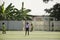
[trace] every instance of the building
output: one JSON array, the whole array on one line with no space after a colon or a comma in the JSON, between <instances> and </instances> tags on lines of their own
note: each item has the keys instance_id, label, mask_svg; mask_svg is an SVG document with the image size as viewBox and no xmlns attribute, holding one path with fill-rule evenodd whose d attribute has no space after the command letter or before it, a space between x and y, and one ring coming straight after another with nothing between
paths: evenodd
<instances>
[{"instance_id":1,"label":"building","mask_svg":"<svg viewBox=\"0 0 60 40\"><path fill-rule=\"evenodd\" d=\"M52 20L53 21L55 21L55 18L51 17L50 17L47 15L40 15L42 16L34 15L30 15L32 19L32 22L34 26L34 30L42 30L40 31L48 30L52 30L52 28L50 28ZM30 21L30 23L31 23L31 22Z\"/></svg>"},{"instance_id":2,"label":"building","mask_svg":"<svg viewBox=\"0 0 60 40\"><path fill-rule=\"evenodd\" d=\"M30 25L32 23L34 27L34 30L37 31L52 31L52 23L54 23L54 28L53 29L54 31L59 30L60 30L60 21L56 22L58 21L55 21L55 18L47 16L46 14L46 16L42 15L44 16L33 15L27 15L31 17L30 18L33 20L27 20L29 23ZM24 20L20 21L0 21L0 31L2 27L2 23L4 22L6 24L7 30L21 30L22 31L25 26L25 21ZM31 28L31 25L30 26ZM58 26L58 27L57 28L57 26Z\"/></svg>"}]
</instances>

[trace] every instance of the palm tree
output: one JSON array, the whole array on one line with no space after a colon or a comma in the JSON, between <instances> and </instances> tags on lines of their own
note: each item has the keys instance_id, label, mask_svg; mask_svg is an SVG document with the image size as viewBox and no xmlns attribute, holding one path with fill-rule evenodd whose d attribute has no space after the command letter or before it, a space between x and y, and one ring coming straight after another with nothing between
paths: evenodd
<instances>
[{"instance_id":1,"label":"palm tree","mask_svg":"<svg viewBox=\"0 0 60 40\"><path fill-rule=\"evenodd\" d=\"M10 13L13 11L14 7L14 5L13 7L11 2L6 8L5 10L4 5L6 3L2 2L4 3L0 6L0 15L1 13L0 17L1 15L1 20L8 20L11 15L14 15Z\"/></svg>"},{"instance_id":2,"label":"palm tree","mask_svg":"<svg viewBox=\"0 0 60 40\"><path fill-rule=\"evenodd\" d=\"M4 2L0 7L0 19L1 17L0 21L2 19L5 19L3 18L4 12Z\"/></svg>"},{"instance_id":3,"label":"palm tree","mask_svg":"<svg viewBox=\"0 0 60 40\"><path fill-rule=\"evenodd\" d=\"M23 12L22 13L22 8L20 11L22 19L23 20L24 20L29 18L28 13L32 11L29 9L23 8Z\"/></svg>"},{"instance_id":4,"label":"palm tree","mask_svg":"<svg viewBox=\"0 0 60 40\"><path fill-rule=\"evenodd\" d=\"M23 8L23 13L21 8L19 11L17 8L14 8L14 4L13 6L11 2L5 9L4 6L5 3L3 1L3 3L0 7L0 17L1 19L0 20L22 20L26 18L28 18L27 13L31 11L30 9Z\"/></svg>"},{"instance_id":5,"label":"palm tree","mask_svg":"<svg viewBox=\"0 0 60 40\"><path fill-rule=\"evenodd\" d=\"M18 9L13 7L15 6L11 4L13 3L10 3L5 9L4 6L5 3L3 1L3 3L0 7L0 15L1 19L0 20L16 20L16 15L14 15L20 13Z\"/></svg>"},{"instance_id":6,"label":"palm tree","mask_svg":"<svg viewBox=\"0 0 60 40\"><path fill-rule=\"evenodd\" d=\"M29 17L27 13L31 12L31 10L29 9L24 8L24 2L22 2L22 7L20 11L22 14L21 15L23 20L27 20Z\"/></svg>"}]
</instances>

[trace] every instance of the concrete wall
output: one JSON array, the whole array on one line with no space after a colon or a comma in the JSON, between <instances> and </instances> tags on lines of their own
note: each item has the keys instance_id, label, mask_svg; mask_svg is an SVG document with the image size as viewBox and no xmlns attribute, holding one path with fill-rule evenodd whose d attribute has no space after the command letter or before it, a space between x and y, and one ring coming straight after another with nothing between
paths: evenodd
<instances>
[{"instance_id":1,"label":"concrete wall","mask_svg":"<svg viewBox=\"0 0 60 40\"><path fill-rule=\"evenodd\" d=\"M52 21L48 22L50 21L45 21L44 26L44 30L48 30L53 31L51 30L56 31L60 31L60 21ZM52 22L54 26L52 28ZM50 26L49 27L49 25L50 25Z\"/></svg>"},{"instance_id":2,"label":"concrete wall","mask_svg":"<svg viewBox=\"0 0 60 40\"><path fill-rule=\"evenodd\" d=\"M7 28L7 30L23 30L23 22L21 21L0 21L0 30L2 27L2 23L4 22Z\"/></svg>"},{"instance_id":3,"label":"concrete wall","mask_svg":"<svg viewBox=\"0 0 60 40\"><path fill-rule=\"evenodd\" d=\"M49 21L28 21L30 25L30 28L31 28L31 22L33 24L33 28L35 29L32 30L39 31L50 31L48 30L52 31L52 23L54 23L53 31L54 30L55 31L59 31L60 29L60 21L50 21L50 23L49 25ZM4 22L7 28L7 30L24 30L25 25L25 21L0 21L0 30L2 27L2 23ZM50 25L50 27L48 26ZM31 30L31 29L30 29L30 30Z\"/></svg>"},{"instance_id":4,"label":"concrete wall","mask_svg":"<svg viewBox=\"0 0 60 40\"><path fill-rule=\"evenodd\" d=\"M53 22L54 25L53 30L56 31L60 31L60 21L56 21L51 21L50 26L51 24L51 30L52 28L52 22Z\"/></svg>"},{"instance_id":5,"label":"concrete wall","mask_svg":"<svg viewBox=\"0 0 60 40\"><path fill-rule=\"evenodd\" d=\"M33 22L34 30L43 31L53 31L51 30L56 31L60 31L60 21L49 21L51 22L47 21L31 21L32 24ZM52 28L52 22L54 26Z\"/></svg>"},{"instance_id":6,"label":"concrete wall","mask_svg":"<svg viewBox=\"0 0 60 40\"><path fill-rule=\"evenodd\" d=\"M30 25L30 29L31 27L31 22L33 25L33 30L36 31L43 31L44 29L44 21L28 21Z\"/></svg>"}]
</instances>

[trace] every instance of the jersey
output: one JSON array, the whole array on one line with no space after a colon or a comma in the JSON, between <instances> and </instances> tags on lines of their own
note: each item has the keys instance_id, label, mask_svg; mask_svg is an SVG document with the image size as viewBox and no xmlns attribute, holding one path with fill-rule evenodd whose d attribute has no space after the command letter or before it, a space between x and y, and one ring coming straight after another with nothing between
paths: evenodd
<instances>
[{"instance_id":1,"label":"jersey","mask_svg":"<svg viewBox=\"0 0 60 40\"><path fill-rule=\"evenodd\" d=\"M25 28L29 28L29 24L27 24L26 23Z\"/></svg>"}]
</instances>

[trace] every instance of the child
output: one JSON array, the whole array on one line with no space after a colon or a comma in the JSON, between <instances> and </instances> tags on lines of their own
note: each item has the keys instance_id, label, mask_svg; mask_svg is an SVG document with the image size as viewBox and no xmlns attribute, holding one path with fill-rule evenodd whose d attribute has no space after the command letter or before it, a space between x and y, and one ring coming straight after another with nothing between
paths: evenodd
<instances>
[{"instance_id":1,"label":"child","mask_svg":"<svg viewBox=\"0 0 60 40\"><path fill-rule=\"evenodd\" d=\"M31 33L33 30L33 24L31 22Z\"/></svg>"},{"instance_id":2,"label":"child","mask_svg":"<svg viewBox=\"0 0 60 40\"><path fill-rule=\"evenodd\" d=\"M25 25L25 36L27 33L27 31L29 36L29 24L28 21Z\"/></svg>"},{"instance_id":3,"label":"child","mask_svg":"<svg viewBox=\"0 0 60 40\"><path fill-rule=\"evenodd\" d=\"M2 23L2 33L5 34L6 34L6 27L4 23Z\"/></svg>"}]
</instances>

